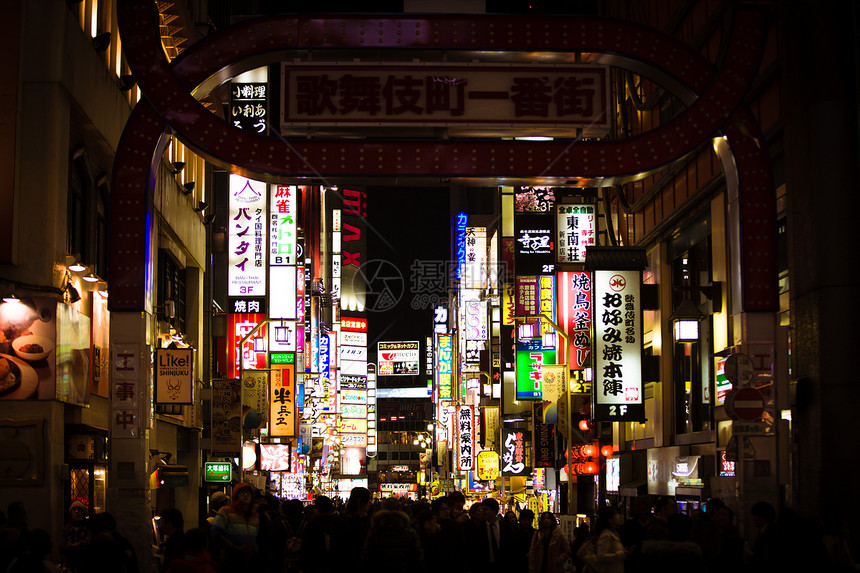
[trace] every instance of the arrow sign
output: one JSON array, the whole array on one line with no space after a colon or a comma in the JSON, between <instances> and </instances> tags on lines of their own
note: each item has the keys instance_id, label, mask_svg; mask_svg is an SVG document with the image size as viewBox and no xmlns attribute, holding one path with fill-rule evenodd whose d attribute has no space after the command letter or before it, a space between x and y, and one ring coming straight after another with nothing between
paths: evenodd
<instances>
[{"instance_id":1,"label":"arrow sign","mask_svg":"<svg viewBox=\"0 0 860 573\"><path fill-rule=\"evenodd\" d=\"M735 419L749 421L760 419L764 411L765 401L763 395L757 390L753 388L742 388L731 393L726 403L726 405L729 415Z\"/></svg>"}]
</instances>

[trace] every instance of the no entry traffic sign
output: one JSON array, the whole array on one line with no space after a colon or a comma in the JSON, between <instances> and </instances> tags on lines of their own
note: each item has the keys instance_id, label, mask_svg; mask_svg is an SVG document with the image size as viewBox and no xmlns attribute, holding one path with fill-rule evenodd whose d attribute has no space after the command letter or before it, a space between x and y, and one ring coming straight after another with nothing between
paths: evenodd
<instances>
[{"instance_id":1,"label":"no entry traffic sign","mask_svg":"<svg viewBox=\"0 0 860 573\"><path fill-rule=\"evenodd\" d=\"M765 401L761 392L753 388L742 388L730 393L726 403L727 409L730 416L736 419L750 421L760 419L764 411Z\"/></svg>"}]
</instances>

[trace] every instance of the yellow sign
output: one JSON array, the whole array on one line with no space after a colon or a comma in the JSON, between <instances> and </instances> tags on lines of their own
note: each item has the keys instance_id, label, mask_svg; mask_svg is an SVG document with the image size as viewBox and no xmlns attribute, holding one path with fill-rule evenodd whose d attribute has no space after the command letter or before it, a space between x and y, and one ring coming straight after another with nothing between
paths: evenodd
<instances>
[{"instance_id":1,"label":"yellow sign","mask_svg":"<svg viewBox=\"0 0 860 573\"><path fill-rule=\"evenodd\" d=\"M477 458L477 479L480 481L495 481L499 476L499 455L494 451L488 451L490 450L478 453Z\"/></svg>"}]
</instances>

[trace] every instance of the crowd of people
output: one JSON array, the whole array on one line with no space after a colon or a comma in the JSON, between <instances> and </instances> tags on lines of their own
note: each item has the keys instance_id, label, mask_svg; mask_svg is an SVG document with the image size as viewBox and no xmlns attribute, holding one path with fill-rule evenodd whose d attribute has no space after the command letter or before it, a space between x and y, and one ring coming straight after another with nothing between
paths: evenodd
<instances>
[{"instance_id":1,"label":"crowd of people","mask_svg":"<svg viewBox=\"0 0 860 573\"><path fill-rule=\"evenodd\" d=\"M562 532L556 514L525 509L503 511L492 496L468 505L462 492L456 491L430 501L393 498L375 499L367 488L355 487L346 502L319 494L311 504L262 494L247 483L238 483L230 496L221 491L211 494L208 517L199 526L185 530L182 512L172 507L158 513L157 558L160 573L211 573L251 571L265 573L334 573L343 571L397 573L451 572L456 573L634 573L654 571L694 573L792 571L858 571L851 555L845 520L835 511L824 511L819 519L802 519L789 508L778 514L772 505L761 501L750 507L754 535L745 541L736 527L732 510L719 499L708 500L707 510L684 516L672 498L636 498L630 505L627 520L613 506L600 507L592 528L583 523L576 527L571 540ZM0 517L0 573L140 573L134 547L117 529L116 520L107 512L86 517L86 506L73 501L59 548L60 564L52 558L52 541L45 530L28 530L24 505L14 501Z\"/></svg>"}]
</instances>

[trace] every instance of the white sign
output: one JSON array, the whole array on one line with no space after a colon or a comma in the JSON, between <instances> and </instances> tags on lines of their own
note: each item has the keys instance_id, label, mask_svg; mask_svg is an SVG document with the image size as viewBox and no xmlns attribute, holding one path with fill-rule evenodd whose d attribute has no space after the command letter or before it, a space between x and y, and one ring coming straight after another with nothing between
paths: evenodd
<instances>
[{"instance_id":1,"label":"white sign","mask_svg":"<svg viewBox=\"0 0 860 573\"><path fill-rule=\"evenodd\" d=\"M487 258L486 227L466 227L465 232L465 250L466 248L464 271L462 277L462 287L468 289L479 289L486 288L487 284Z\"/></svg>"},{"instance_id":2,"label":"white sign","mask_svg":"<svg viewBox=\"0 0 860 573\"><path fill-rule=\"evenodd\" d=\"M471 405L458 405L454 421L456 433L456 442L457 446L456 457L456 465L458 470L464 471L474 469L475 449L475 430L474 413Z\"/></svg>"},{"instance_id":3,"label":"white sign","mask_svg":"<svg viewBox=\"0 0 860 573\"><path fill-rule=\"evenodd\" d=\"M640 295L641 271L597 270L594 274L594 372L593 388L595 404L594 419L606 421L644 421L644 409L641 366L642 340L642 316Z\"/></svg>"},{"instance_id":4,"label":"white sign","mask_svg":"<svg viewBox=\"0 0 860 573\"><path fill-rule=\"evenodd\" d=\"M560 204L556 206L557 216L557 226L558 240L556 252L559 262L585 262L586 248L596 244L596 217L594 205L581 205Z\"/></svg>"},{"instance_id":5,"label":"white sign","mask_svg":"<svg viewBox=\"0 0 860 573\"><path fill-rule=\"evenodd\" d=\"M273 319L296 319L297 298L296 287L297 283L296 266L270 266L269 271L270 281L270 285L273 295L269 297L269 317Z\"/></svg>"},{"instance_id":6,"label":"white sign","mask_svg":"<svg viewBox=\"0 0 860 573\"><path fill-rule=\"evenodd\" d=\"M342 358L340 365L342 375L352 375L356 376L365 375L367 368L367 364L365 361L349 360L343 360Z\"/></svg>"},{"instance_id":7,"label":"white sign","mask_svg":"<svg viewBox=\"0 0 860 573\"><path fill-rule=\"evenodd\" d=\"M367 358L367 348L358 346L340 346L340 360L346 360L361 361L366 362Z\"/></svg>"},{"instance_id":8,"label":"white sign","mask_svg":"<svg viewBox=\"0 0 860 573\"><path fill-rule=\"evenodd\" d=\"M269 212L269 230L270 266L296 265L296 252L297 232L296 227L297 205L299 198L296 186L270 185L271 198Z\"/></svg>"},{"instance_id":9,"label":"white sign","mask_svg":"<svg viewBox=\"0 0 860 573\"><path fill-rule=\"evenodd\" d=\"M367 332L350 332L341 330L341 346L352 346L367 347Z\"/></svg>"},{"instance_id":10,"label":"white sign","mask_svg":"<svg viewBox=\"0 0 860 573\"><path fill-rule=\"evenodd\" d=\"M266 225L266 183L231 174L229 181L228 264L228 296L266 296L266 253L264 240Z\"/></svg>"}]
</instances>

